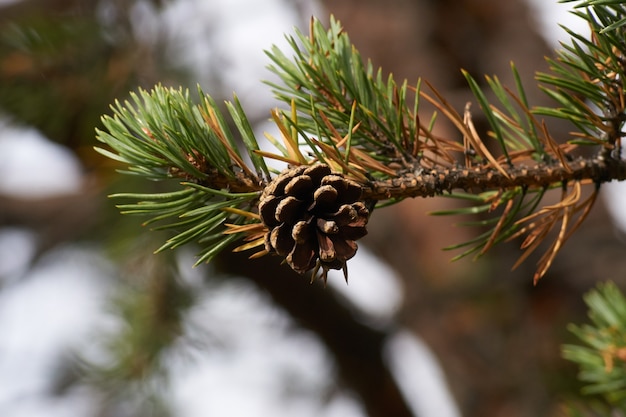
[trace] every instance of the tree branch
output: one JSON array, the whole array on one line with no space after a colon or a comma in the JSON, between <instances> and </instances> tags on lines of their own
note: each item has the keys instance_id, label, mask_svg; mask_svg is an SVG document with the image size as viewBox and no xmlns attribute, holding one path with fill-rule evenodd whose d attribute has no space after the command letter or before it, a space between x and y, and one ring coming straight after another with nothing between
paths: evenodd
<instances>
[{"instance_id":1,"label":"tree branch","mask_svg":"<svg viewBox=\"0 0 626 417\"><path fill-rule=\"evenodd\" d=\"M536 187L545 187L555 184L572 181L588 180L597 183L626 179L626 161L610 158L600 155L593 158L580 158L564 166L559 163L555 164L542 163L531 167L521 165L506 170L507 176L495 169L485 169L485 167L466 168L434 169L426 171L419 167L414 170L399 177L381 181L376 181L364 186L362 198L366 200L383 200L393 198L420 197L429 197L442 194L456 189L479 189L483 190L494 189L508 189L519 186Z\"/></svg>"}]
</instances>

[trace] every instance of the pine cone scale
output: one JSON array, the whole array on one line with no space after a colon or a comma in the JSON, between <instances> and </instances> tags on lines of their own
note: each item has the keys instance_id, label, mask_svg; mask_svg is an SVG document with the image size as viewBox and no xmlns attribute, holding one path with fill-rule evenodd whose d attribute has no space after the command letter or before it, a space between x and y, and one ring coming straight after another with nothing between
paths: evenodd
<instances>
[{"instance_id":1,"label":"pine cone scale","mask_svg":"<svg viewBox=\"0 0 626 417\"><path fill-rule=\"evenodd\" d=\"M296 243L303 243L310 240L313 236L312 225L310 224L310 220L306 221L303 220L298 222L293 226L292 231L292 237Z\"/></svg>"},{"instance_id":2,"label":"pine cone scale","mask_svg":"<svg viewBox=\"0 0 626 417\"><path fill-rule=\"evenodd\" d=\"M333 186L329 185L323 185L314 192L313 199L313 204L309 208L309 210L325 210L331 208L335 203L337 198L338 192Z\"/></svg>"},{"instance_id":3,"label":"pine cone scale","mask_svg":"<svg viewBox=\"0 0 626 417\"><path fill-rule=\"evenodd\" d=\"M295 224L301 211L302 201L292 196L288 196L280 201L277 206L275 212L275 220L281 223Z\"/></svg>"},{"instance_id":4,"label":"pine cone scale","mask_svg":"<svg viewBox=\"0 0 626 417\"><path fill-rule=\"evenodd\" d=\"M287 263L293 268L296 272L303 273L311 269L315 266L315 254L314 245L308 241L301 244L296 244L286 258Z\"/></svg>"},{"instance_id":5,"label":"pine cone scale","mask_svg":"<svg viewBox=\"0 0 626 417\"><path fill-rule=\"evenodd\" d=\"M291 231L287 224L282 224L272 230L269 235L270 248L268 248L268 251L274 251L282 256L287 256L291 251L293 247L296 242L294 240L291 236Z\"/></svg>"},{"instance_id":6,"label":"pine cone scale","mask_svg":"<svg viewBox=\"0 0 626 417\"><path fill-rule=\"evenodd\" d=\"M281 223L275 219L275 215L278 206L282 199L274 197L270 197L260 201L258 208L259 208L259 214L263 223L269 228L272 228L277 226Z\"/></svg>"},{"instance_id":7,"label":"pine cone scale","mask_svg":"<svg viewBox=\"0 0 626 417\"><path fill-rule=\"evenodd\" d=\"M345 226L340 228L340 232L346 239L355 241L367 235L367 230L362 226L353 227L351 226Z\"/></svg>"},{"instance_id":8,"label":"pine cone scale","mask_svg":"<svg viewBox=\"0 0 626 417\"><path fill-rule=\"evenodd\" d=\"M285 188L284 192L286 195L298 197L302 195L305 195L313 190L314 186L313 180L310 176L306 175L299 175L289 181Z\"/></svg>"},{"instance_id":9,"label":"pine cone scale","mask_svg":"<svg viewBox=\"0 0 626 417\"><path fill-rule=\"evenodd\" d=\"M350 259L355 255L358 248L356 243L352 240L340 239L333 239L333 237L329 237L333 243L336 259L342 262L344 262Z\"/></svg>"},{"instance_id":10,"label":"pine cone scale","mask_svg":"<svg viewBox=\"0 0 626 417\"><path fill-rule=\"evenodd\" d=\"M322 262L328 262L336 260L336 255L333 243L330 237L318 231L317 236L319 247L319 257Z\"/></svg>"},{"instance_id":11,"label":"pine cone scale","mask_svg":"<svg viewBox=\"0 0 626 417\"><path fill-rule=\"evenodd\" d=\"M318 217L317 222L317 227L325 234L335 234L339 232L339 227L338 227L336 222L332 220L326 220Z\"/></svg>"}]
</instances>

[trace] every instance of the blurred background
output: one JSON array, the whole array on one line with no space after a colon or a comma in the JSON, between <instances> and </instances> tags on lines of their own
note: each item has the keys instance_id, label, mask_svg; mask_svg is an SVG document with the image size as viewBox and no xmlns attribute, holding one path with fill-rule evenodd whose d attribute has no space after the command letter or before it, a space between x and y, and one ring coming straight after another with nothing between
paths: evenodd
<instances>
[{"instance_id":1,"label":"blurred background","mask_svg":"<svg viewBox=\"0 0 626 417\"><path fill-rule=\"evenodd\" d=\"M141 227L141 219L121 216L106 195L119 191L157 191L159 186L115 173L118 166L93 151L95 129L113 101L126 99L130 91L160 83L193 89L199 84L218 101L231 98L235 90L260 134L270 129L269 110L277 104L261 80L270 78L263 50L274 44L287 48L284 36L297 27L306 32L311 14L325 21L334 13L363 55L399 79L426 78L461 110L470 98L460 68L479 78L492 73L507 81L510 61L514 61L525 79L531 104L547 104L531 80L564 35L556 22L587 30L553 0L263 0L0 0L0 415L4 417L267 416L315 416L524 417L563 415L563 405L579 397L575 369L560 358L560 344L572 340L565 323L583 320L585 311L581 296L599 281L612 280L622 286L626 278L621 197L625 194L611 184L589 218L559 254L552 268L537 286L532 286L535 258L510 271L519 254L517 241L500 246L478 261L448 261L454 254L440 249L471 238L478 231L455 226L461 220L427 216L426 212L452 207L448 199L415 199L376 212L357 256L350 263L350 283L347 287L340 276L330 276L328 288L314 284L268 257L254 261L227 251L211 265L192 268L196 247L155 255L151 254L167 236Z\"/></svg>"}]
</instances>

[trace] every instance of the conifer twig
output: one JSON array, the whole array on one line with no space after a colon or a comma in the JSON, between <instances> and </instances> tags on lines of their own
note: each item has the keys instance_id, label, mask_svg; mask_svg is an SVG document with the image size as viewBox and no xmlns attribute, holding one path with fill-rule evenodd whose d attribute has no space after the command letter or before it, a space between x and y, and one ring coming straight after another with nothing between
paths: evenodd
<instances>
[{"instance_id":1,"label":"conifer twig","mask_svg":"<svg viewBox=\"0 0 626 417\"><path fill-rule=\"evenodd\" d=\"M431 197L451 192L456 189L467 191L481 192L494 189L508 189L516 187L522 187L541 188L574 181L583 181L589 183L602 183L614 180L626 180L626 160L605 159L600 156L592 158L582 158L569 162L566 167L558 163L552 164L542 163L527 167L523 165L507 168L507 176L497 170L478 167L466 168L447 168L438 170L434 169L426 171L420 168L415 170L387 180L374 181L363 186L363 198L367 200L377 200L413 197Z\"/></svg>"}]
</instances>

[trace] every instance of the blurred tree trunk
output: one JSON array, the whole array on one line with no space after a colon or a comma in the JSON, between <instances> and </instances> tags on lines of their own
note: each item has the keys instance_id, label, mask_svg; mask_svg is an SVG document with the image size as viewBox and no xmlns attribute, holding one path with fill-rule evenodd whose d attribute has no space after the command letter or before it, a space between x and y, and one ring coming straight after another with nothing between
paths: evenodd
<instances>
[{"instance_id":1,"label":"blurred tree trunk","mask_svg":"<svg viewBox=\"0 0 626 417\"><path fill-rule=\"evenodd\" d=\"M282 265L277 257L267 256L250 262L247 254L226 251L215 261L221 273L247 277L261 290L271 296L273 300L297 322L305 328L314 332L326 346L332 356L338 371L339 385L353 392L359 396L365 409L370 417L402 416L417 417L410 411L403 398L393 377L383 361L383 348L389 333L384 330L377 330L359 322L346 302L324 287L320 281L310 284L305 277Z\"/></svg>"}]
</instances>

